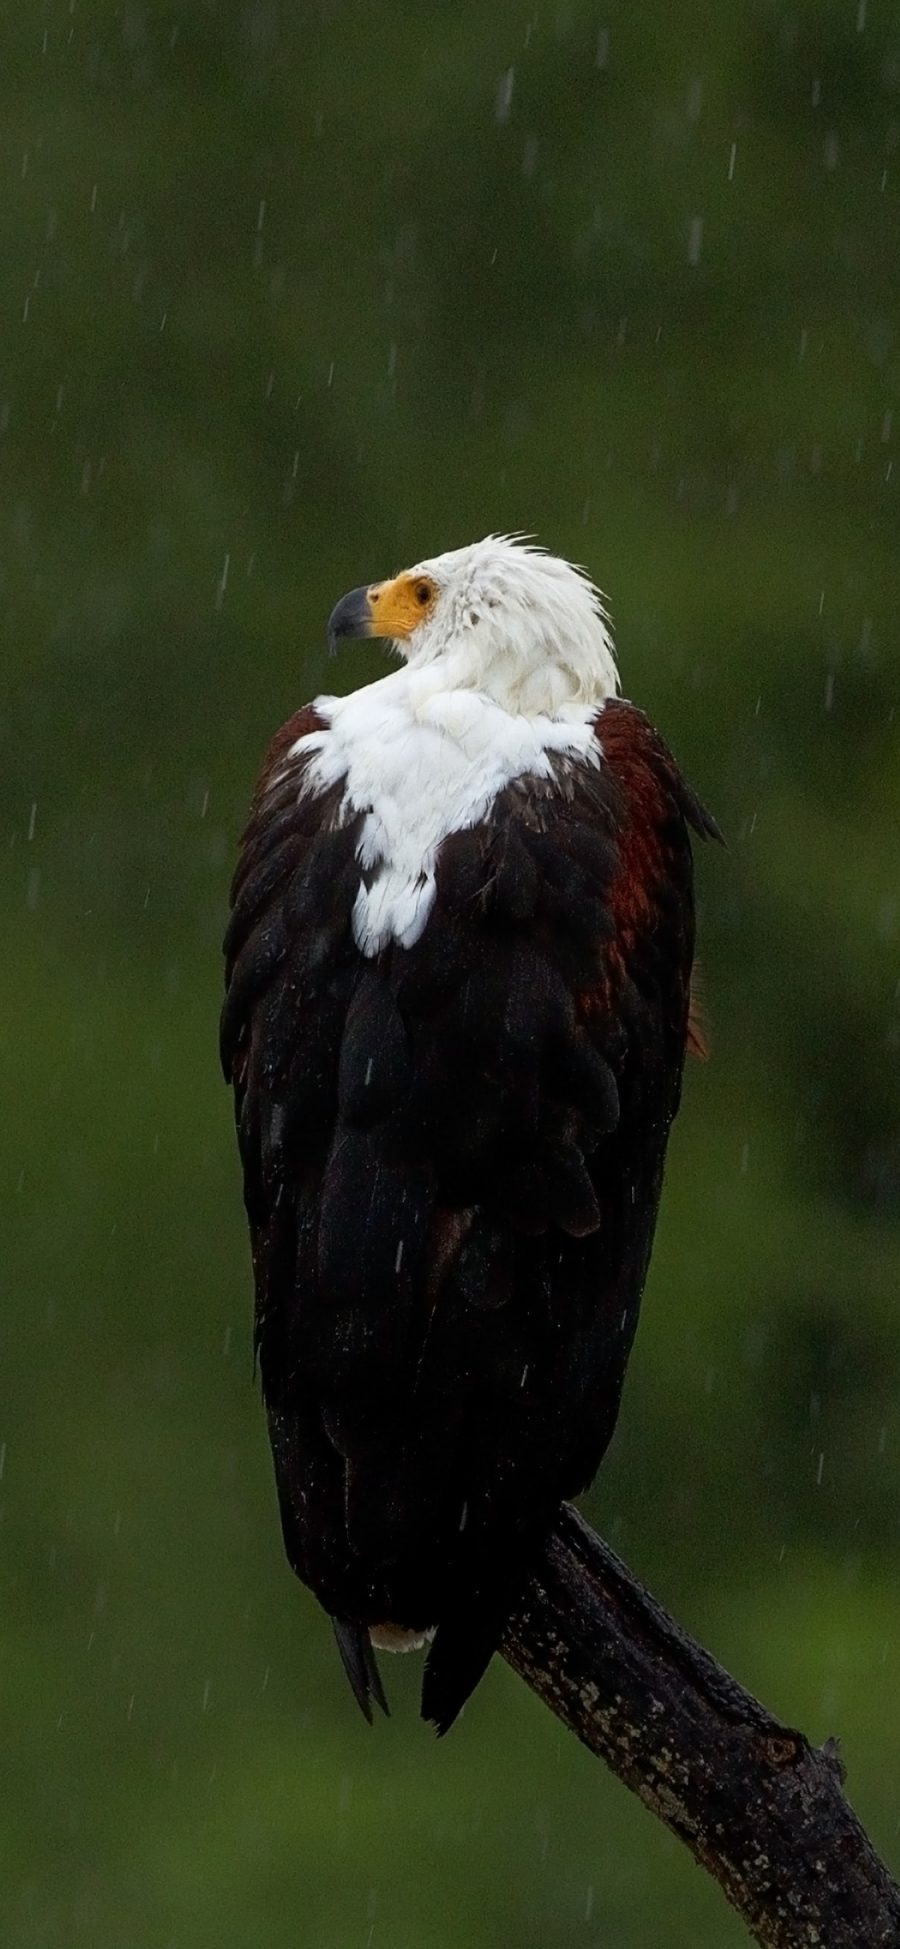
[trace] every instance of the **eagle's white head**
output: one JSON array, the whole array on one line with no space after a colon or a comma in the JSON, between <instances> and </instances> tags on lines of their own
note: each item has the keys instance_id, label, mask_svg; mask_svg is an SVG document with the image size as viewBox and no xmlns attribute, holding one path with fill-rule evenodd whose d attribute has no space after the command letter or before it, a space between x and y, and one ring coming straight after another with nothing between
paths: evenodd
<instances>
[{"instance_id":1,"label":"eagle's white head","mask_svg":"<svg viewBox=\"0 0 900 1949\"><path fill-rule=\"evenodd\" d=\"M421 562L393 578L353 590L338 603L328 623L331 648L346 636L385 637L414 670L438 664L447 688L476 690L515 714L554 716L599 705L619 689L613 645L603 597L583 570L517 537L495 535Z\"/></svg>"}]
</instances>

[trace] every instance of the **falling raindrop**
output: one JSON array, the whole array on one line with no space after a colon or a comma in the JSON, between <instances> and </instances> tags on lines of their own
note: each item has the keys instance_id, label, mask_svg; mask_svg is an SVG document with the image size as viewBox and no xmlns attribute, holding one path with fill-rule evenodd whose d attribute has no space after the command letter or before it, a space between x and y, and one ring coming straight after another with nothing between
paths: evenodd
<instances>
[{"instance_id":1,"label":"falling raindrop","mask_svg":"<svg viewBox=\"0 0 900 1949\"><path fill-rule=\"evenodd\" d=\"M500 75L498 80L495 98L495 118L498 123L506 123L510 117L512 106L515 77L515 69L511 66Z\"/></svg>"}]
</instances>

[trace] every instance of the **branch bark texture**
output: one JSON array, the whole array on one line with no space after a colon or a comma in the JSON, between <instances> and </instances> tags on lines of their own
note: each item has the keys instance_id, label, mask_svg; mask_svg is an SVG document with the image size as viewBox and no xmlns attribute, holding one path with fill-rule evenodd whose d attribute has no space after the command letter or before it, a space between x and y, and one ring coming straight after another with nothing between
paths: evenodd
<instances>
[{"instance_id":1,"label":"branch bark texture","mask_svg":"<svg viewBox=\"0 0 900 1949\"><path fill-rule=\"evenodd\" d=\"M505 1658L568 1727L685 1842L697 1861L714 1876L758 1943L777 1949L900 1949L900 1892L842 1792L843 1770L834 1741L815 1749L802 1734L776 1719L675 1623L574 1510L565 1507L501 1647Z\"/></svg>"}]
</instances>

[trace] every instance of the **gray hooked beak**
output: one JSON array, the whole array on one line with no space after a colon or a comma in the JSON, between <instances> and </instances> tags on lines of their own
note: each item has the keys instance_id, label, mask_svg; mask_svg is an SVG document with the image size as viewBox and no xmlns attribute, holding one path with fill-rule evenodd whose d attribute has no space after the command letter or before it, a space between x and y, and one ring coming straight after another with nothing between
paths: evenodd
<instances>
[{"instance_id":1,"label":"gray hooked beak","mask_svg":"<svg viewBox=\"0 0 900 1949\"><path fill-rule=\"evenodd\" d=\"M330 654L335 655L341 639L370 637L374 634L372 610L368 586L361 586L343 596L332 611L328 624L328 644Z\"/></svg>"}]
</instances>

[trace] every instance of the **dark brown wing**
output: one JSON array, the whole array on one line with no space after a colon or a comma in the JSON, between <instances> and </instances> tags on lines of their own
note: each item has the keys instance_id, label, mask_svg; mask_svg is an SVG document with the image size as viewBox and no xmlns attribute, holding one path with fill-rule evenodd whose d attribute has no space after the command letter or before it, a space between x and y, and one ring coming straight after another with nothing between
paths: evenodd
<instances>
[{"instance_id":1,"label":"dark brown wing","mask_svg":"<svg viewBox=\"0 0 900 1949\"><path fill-rule=\"evenodd\" d=\"M423 1710L445 1726L487 1663L527 1560L560 1502L591 1479L612 1432L653 1234L669 1125L677 1107L687 1035L694 928L689 830L713 831L645 717L618 701L599 714L600 767L562 765L553 784L523 779L497 799L488 822L445 840L438 863L436 903L419 943L365 960L353 945L351 916L359 880L356 825L339 825L337 803L302 793L302 766L284 755L315 716L295 719L268 760L244 843L228 940L229 986L223 1021L223 1059L234 1082L257 1286L257 1337L288 1554L297 1572L339 1620L439 1628L429 1661Z\"/></svg>"}]
</instances>

